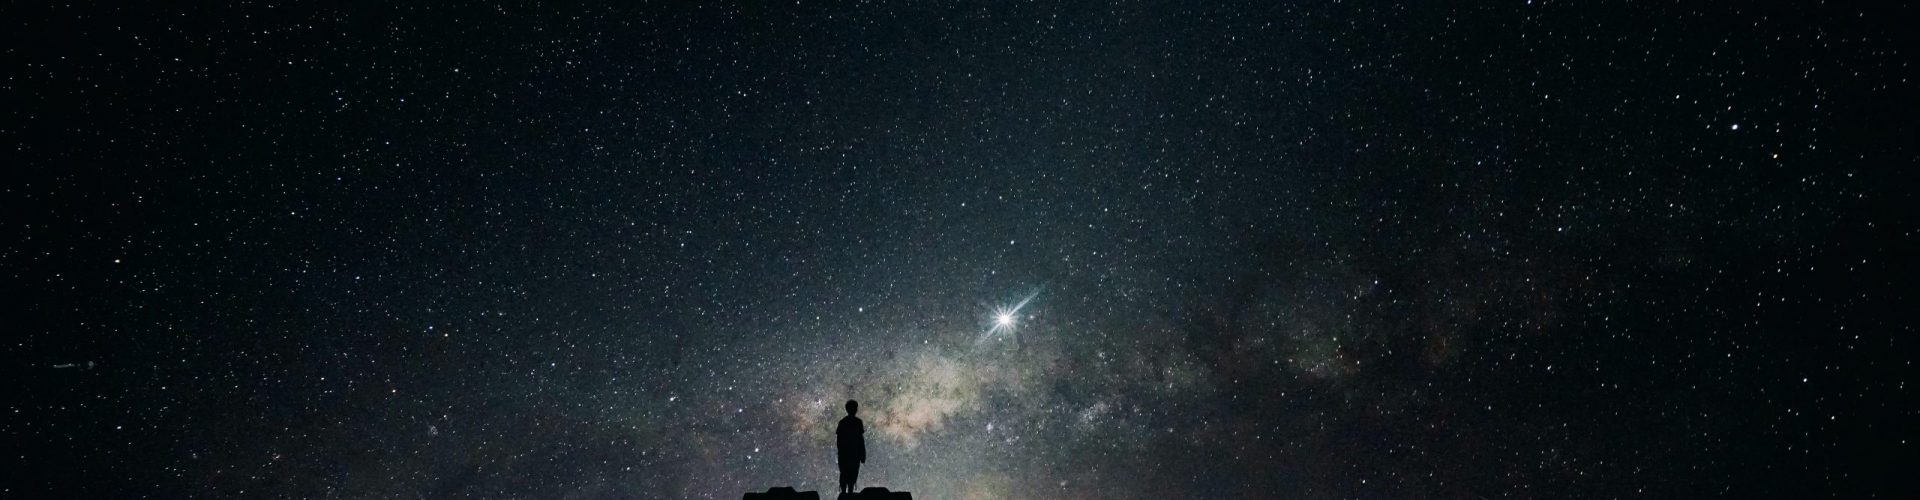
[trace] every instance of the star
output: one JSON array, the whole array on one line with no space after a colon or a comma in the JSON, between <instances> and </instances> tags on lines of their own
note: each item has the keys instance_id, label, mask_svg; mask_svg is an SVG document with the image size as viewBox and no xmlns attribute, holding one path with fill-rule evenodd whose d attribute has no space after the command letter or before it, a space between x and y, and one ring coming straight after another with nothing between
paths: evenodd
<instances>
[{"instance_id":1,"label":"star","mask_svg":"<svg viewBox=\"0 0 1920 500\"><path fill-rule=\"evenodd\" d=\"M981 335L979 342L984 342L994 337L1011 334L1015 330L1019 313L1039 294L1037 290L1028 294L1014 304L995 307L991 312L992 323L988 330Z\"/></svg>"}]
</instances>

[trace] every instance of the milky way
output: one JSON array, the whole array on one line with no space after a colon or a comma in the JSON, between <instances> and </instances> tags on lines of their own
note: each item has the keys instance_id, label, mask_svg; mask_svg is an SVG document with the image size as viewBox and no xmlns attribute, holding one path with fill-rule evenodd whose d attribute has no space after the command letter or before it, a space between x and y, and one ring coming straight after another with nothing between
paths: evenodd
<instances>
[{"instance_id":1,"label":"milky way","mask_svg":"<svg viewBox=\"0 0 1920 500\"><path fill-rule=\"evenodd\" d=\"M6 358L22 394L8 399L5 496L89 498L730 498L775 486L833 491L834 429L846 400L860 400L870 456L861 481L930 498L1267 498L1908 497L1914 417L1911 304L1915 143L1910 8L1557 2L1119 2L1111 4L811 2L671 2L612 8L264 5L203 8L28 5L7 9L0 164L7 164L0 265L7 282Z\"/></svg>"}]
</instances>

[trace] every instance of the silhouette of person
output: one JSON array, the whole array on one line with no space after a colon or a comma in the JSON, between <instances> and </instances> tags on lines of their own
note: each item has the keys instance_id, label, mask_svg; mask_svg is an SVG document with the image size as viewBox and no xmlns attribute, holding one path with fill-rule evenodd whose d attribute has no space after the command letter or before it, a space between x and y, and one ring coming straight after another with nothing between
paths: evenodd
<instances>
[{"instance_id":1,"label":"silhouette of person","mask_svg":"<svg viewBox=\"0 0 1920 500\"><path fill-rule=\"evenodd\" d=\"M866 451L864 443L864 425L862 420L856 416L858 409L858 402L850 399L845 405L848 415L840 420L836 431L837 439L838 461L841 474L840 486L842 493L854 493L854 487L858 477L860 466L866 461Z\"/></svg>"}]
</instances>

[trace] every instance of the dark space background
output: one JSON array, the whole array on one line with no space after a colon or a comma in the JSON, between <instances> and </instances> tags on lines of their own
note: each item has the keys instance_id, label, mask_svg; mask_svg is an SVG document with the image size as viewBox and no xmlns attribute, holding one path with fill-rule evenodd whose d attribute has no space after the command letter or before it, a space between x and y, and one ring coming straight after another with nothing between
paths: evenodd
<instances>
[{"instance_id":1,"label":"dark space background","mask_svg":"<svg viewBox=\"0 0 1920 500\"><path fill-rule=\"evenodd\" d=\"M729 498L771 486L833 490L832 427L846 398L863 402L871 457L862 481L931 498L1610 498L1779 497L1914 498L1913 280L1916 142L1912 8L1849 2L1509 2L989 2L651 2L616 8L236 3L219 7L7 4L0 100L0 268L6 303L5 496L28 498ZM1006 329L991 316L1032 296Z\"/></svg>"}]
</instances>

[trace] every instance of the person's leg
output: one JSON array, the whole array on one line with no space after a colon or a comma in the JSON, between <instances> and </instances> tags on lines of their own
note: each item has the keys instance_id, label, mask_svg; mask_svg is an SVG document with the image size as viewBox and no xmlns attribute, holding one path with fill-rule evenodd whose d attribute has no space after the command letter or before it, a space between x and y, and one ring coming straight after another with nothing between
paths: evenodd
<instances>
[{"instance_id":1,"label":"person's leg","mask_svg":"<svg viewBox=\"0 0 1920 500\"><path fill-rule=\"evenodd\" d=\"M853 492L857 485L857 481L861 464L857 461L853 461L850 470L849 476L847 480L849 492Z\"/></svg>"}]
</instances>

